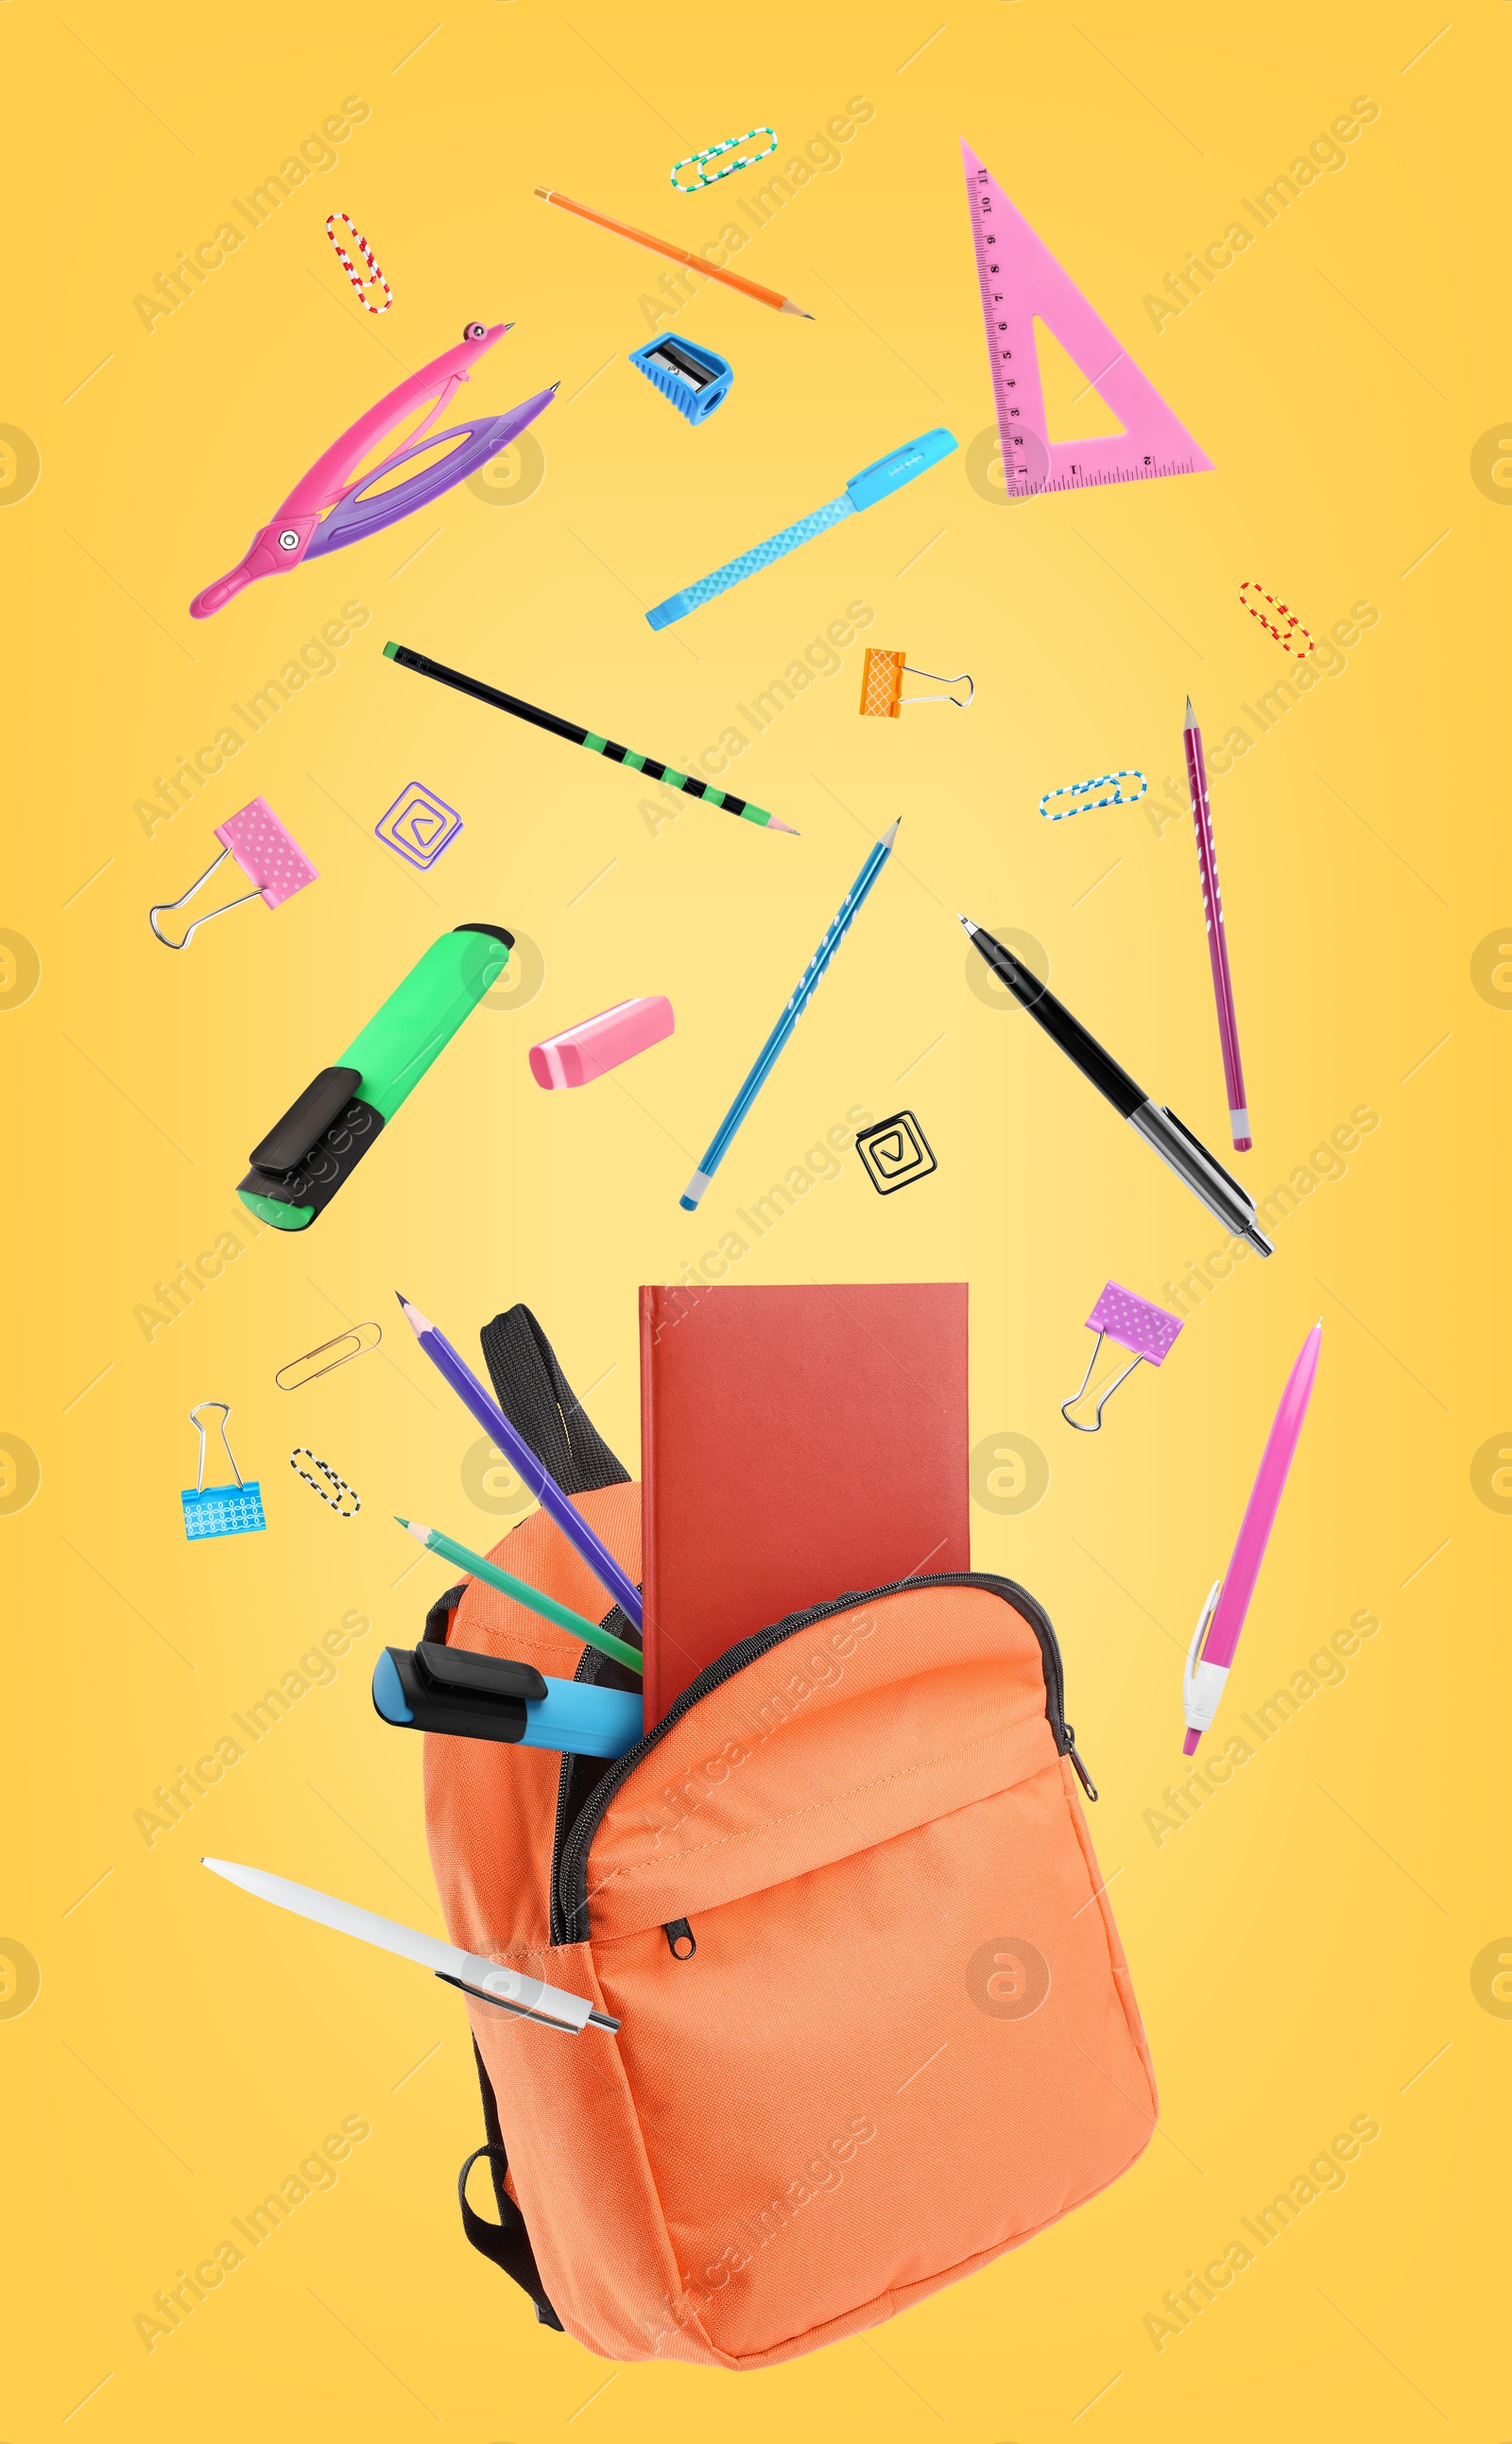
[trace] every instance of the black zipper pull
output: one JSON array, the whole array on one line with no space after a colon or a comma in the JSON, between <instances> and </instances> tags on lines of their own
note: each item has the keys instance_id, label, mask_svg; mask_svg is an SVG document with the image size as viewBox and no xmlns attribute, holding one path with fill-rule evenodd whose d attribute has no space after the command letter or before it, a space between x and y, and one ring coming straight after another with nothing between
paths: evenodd
<instances>
[{"instance_id":1,"label":"black zipper pull","mask_svg":"<svg viewBox=\"0 0 1512 2444\"><path fill-rule=\"evenodd\" d=\"M1074 1727L1064 1723L1062 1753L1069 1756L1079 1779L1089 1801L1096 1803L1098 1798L1098 1792L1076 1749Z\"/></svg>"},{"instance_id":2,"label":"black zipper pull","mask_svg":"<svg viewBox=\"0 0 1512 2444\"><path fill-rule=\"evenodd\" d=\"M691 1959L696 1952L697 1944L689 1922L685 1917L665 1923L664 1932L672 1956L680 1961Z\"/></svg>"}]
</instances>

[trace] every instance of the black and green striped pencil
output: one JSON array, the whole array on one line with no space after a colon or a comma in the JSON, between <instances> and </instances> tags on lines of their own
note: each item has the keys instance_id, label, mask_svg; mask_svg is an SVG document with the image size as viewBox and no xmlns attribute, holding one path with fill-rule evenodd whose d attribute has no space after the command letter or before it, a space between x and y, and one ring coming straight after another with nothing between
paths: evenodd
<instances>
[{"instance_id":1,"label":"black and green striped pencil","mask_svg":"<svg viewBox=\"0 0 1512 2444\"><path fill-rule=\"evenodd\" d=\"M756 824L797 836L794 829L764 808L629 749L391 640L383 648L384 656L410 670L449 686L526 722Z\"/></svg>"}]
</instances>

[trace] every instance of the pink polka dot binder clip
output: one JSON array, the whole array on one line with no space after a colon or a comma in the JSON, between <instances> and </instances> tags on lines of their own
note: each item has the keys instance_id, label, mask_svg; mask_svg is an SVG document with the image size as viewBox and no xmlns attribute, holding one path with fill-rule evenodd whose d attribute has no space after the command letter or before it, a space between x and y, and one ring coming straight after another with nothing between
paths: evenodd
<instances>
[{"instance_id":1,"label":"pink polka dot binder clip","mask_svg":"<svg viewBox=\"0 0 1512 2444\"><path fill-rule=\"evenodd\" d=\"M170 950L184 950L200 927L253 898L261 898L268 910L275 910L320 876L265 800L258 796L214 830L214 836L222 844L221 851L192 886L175 901L157 904L149 911L149 922L157 939ZM199 891L230 855L252 885L252 889L191 923L180 941L172 941L158 924L158 918L182 907Z\"/></svg>"},{"instance_id":2,"label":"pink polka dot binder clip","mask_svg":"<svg viewBox=\"0 0 1512 2444\"><path fill-rule=\"evenodd\" d=\"M1086 1321L1087 1328L1097 1330L1097 1338L1079 1388L1061 1407L1061 1415L1076 1431L1090 1434L1100 1430L1103 1410L1112 1396L1144 1360L1158 1368L1182 1331L1183 1320L1152 1304L1141 1299L1114 1282L1108 1282ZM1083 1424L1070 1414L1086 1393L1105 1337L1134 1354L1130 1361L1097 1398L1093 1424Z\"/></svg>"}]
</instances>

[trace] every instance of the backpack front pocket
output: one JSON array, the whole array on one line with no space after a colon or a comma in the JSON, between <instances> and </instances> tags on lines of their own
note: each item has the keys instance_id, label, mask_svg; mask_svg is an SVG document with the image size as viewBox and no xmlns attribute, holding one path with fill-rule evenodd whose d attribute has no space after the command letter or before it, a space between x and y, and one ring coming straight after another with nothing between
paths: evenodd
<instances>
[{"instance_id":1,"label":"backpack front pocket","mask_svg":"<svg viewBox=\"0 0 1512 2444\"><path fill-rule=\"evenodd\" d=\"M557 1900L578 1941L587 1939L606 2005L623 2023L617 2043L681 2289L661 2342L693 2320L716 2350L739 2361L776 2352L833 2323L865 2324L1023 2239L1116 2177L1150 2138L1155 2102L1132 1995L1074 1793L1054 1634L1029 1600L1002 1581L957 1578L848 1599L736 1648L599 1785L562 1849ZM668 1927L687 1927L692 1951L674 1953Z\"/></svg>"},{"instance_id":2,"label":"backpack front pocket","mask_svg":"<svg viewBox=\"0 0 1512 2444\"><path fill-rule=\"evenodd\" d=\"M738 2360L764 2353L838 2319L879 2314L1032 2234L1108 2182L1138 2154L1153 2129L1154 2101L1125 1983L1075 1827L1068 1775L1055 1757L1009 1787L738 1899L689 1906L696 1953L674 1964L660 1925L593 1941L594 1965L608 2008L622 2019L618 2046L662 2215L689 2305L717 2349Z\"/></svg>"}]
</instances>

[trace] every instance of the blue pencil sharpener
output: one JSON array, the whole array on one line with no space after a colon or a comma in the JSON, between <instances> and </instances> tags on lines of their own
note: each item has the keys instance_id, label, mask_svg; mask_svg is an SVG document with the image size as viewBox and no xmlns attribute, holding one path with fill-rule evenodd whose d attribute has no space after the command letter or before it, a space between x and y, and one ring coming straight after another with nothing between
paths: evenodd
<instances>
[{"instance_id":1,"label":"blue pencil sharpener","mask_svg":"<svg viewBox=\"0 0 1512 2444\"><path fill-rule=\"evenodd\" d=\"M691 424L697 425L707 420L728 396L733 378L732 366L717 354L678 337L663 336L633 353L630 360Z\"/></svg>"}]
</instances>

